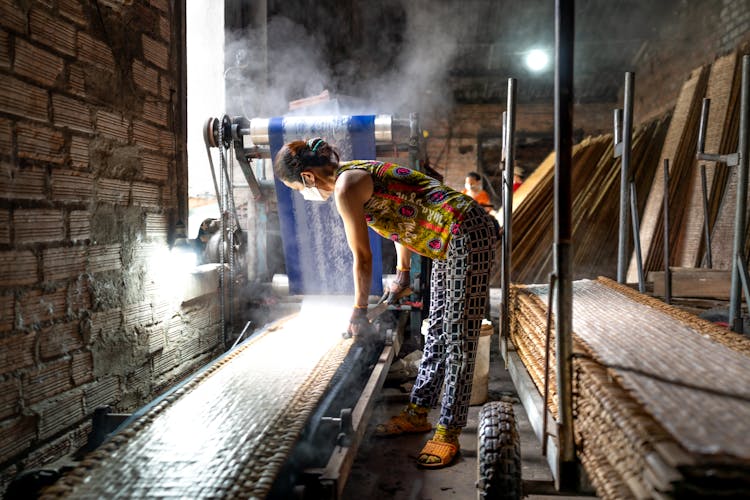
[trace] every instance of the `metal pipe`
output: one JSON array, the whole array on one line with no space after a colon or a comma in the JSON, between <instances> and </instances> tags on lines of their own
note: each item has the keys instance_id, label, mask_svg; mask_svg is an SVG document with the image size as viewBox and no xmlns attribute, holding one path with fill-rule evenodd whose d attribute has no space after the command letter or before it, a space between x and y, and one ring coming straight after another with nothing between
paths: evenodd
<instances>
[{"instance_id":1,"label":"metal pipe","mask_svg":"<svg viewBox=\"0 0 750 500\"><path fill-rule=\"evenodd\" d=\"M699 126L699 130L697 146L696 159L701 160L719 162L723 162L730 166L737 166L739 162L739 153L727 154L706 153L705 149L708 121L710 113L710 98L703 98Z\"/></svg>"},{"instance_id":2,"label":"metal pipe","mask_svg":"<svg viewBox=\"0 0 750 500\"><path fill-rule=\"evenodd\" d=\"M501 162L505 165L507 145L507 133L506 129L507 117L507 111L503 111L502 115L501 126Z\"/></svg>"},{"instance_id":3,"label":"metal pipe","mask_svg":"<svg viewBox=\"0 0 750 500\"><path fill-rule=\"evenodd\" d=\"M739 255L736 260L743 292L745 296L746 304L750 311L750 276L748 276L748 271L745 264L744 260Z\"/></svg>"},{"instance_id":4,"label":"metal pipe","mask_svg":"<svg viewBox=\"0 0 750 500\"><path fill-rule=\"evenodd\" d=\"M730 295L730 314L732 330L738 333L742 333L743 327L741 312L741 287L737 258L744 258L748 170L748 128L750 124L750 55L744 55L742 62L742 84L740 109L739 144L739 157L737 191L737 199L735 217L733 253L733 264Z\"/></svg>"},{"instance_id":5,"label":"metal pipe","mask_svg":"<svg viewBox=\"0 0 750 500\"><path fill-rule=\"evenodd\" d=\"M502 141L504 148L503 155L505 159L503 178L503 220L502 259L502 309L501 328L506 339L510 337L510 322L509 291L511 280L512 220L513 175L515 122L516 116L515 108L516 100L516 79L509 77L507 85L507 101L506 110L503 114L504 119L503 128L504 134Z\"/></svg>"},{"instance_id":6,"label":"metal pipe","mask_svg":"<svg viewBox=\"0 0 750 500\"><path fill-rule=\"evenodd\" d=\"M556 276L552 272L550 275L546 322L545 339L544 378L542 419L543 417L542 434L542 456L547 457L547 452L548 420L547 416L548 412L549 386L549 354L551 342L551 338L550 334L551 330L553 303L554 292L556 284Z\"/></svg>"},{"instance_id":7,"label":"metal pipe","mask_svg":"<svg viewBox=\"0 0 750 500\"><path fill-rule=\"evenodd\" d=\"M646 291L642 259L642 252L640 242L640 237L639 216L637 204L637 195L635 182L631 180L629 184L630 186L630 210L632 218L633 239L636 259L636 263L638 279L639 292L645 293Z\"/></svg>"},{"instance_id":8,"label":"metal pipe","mask_svg":"<svg viewBox=\"0 0 750 500\"><path fill-rule=\"evenodd\" d=\"M701 116L699 126L699 131L697 149L697 154L701 155L705 153L706 132L707 128L707 123L710 110L710 99L705 97L702 101Z\"/></svg>"},{"instance_id":9,"label":"metal pipe","mask_svg":"<svg viewBox=\"0 0 750 500\"><path fill-rule=\"evenodd\" d=\"M625 72L624 97L624 108L622 126L622 148L620 202L619 225L618 254L618 268L617 277L619 283L625 283L626 279L627 265L627 246L628 242L627 238L628 224L628 191L631 174L630 173L630 161L632 130L633 100L634 72Z\"/></svg>"},{"instance_id":10,"label":"metal pipe","mask_svg":"<svg viewBox=\"0 0 750 500\"><path fill-rule=\"evenodd\" d=\"M393 117L390 115L377 115L374 120L375 140L376 142L392 142L393 138Z\"/></svg>"},{"instance_id":11,"label":"metal pipe","mask_svg":"<svg viewBox=\"0 0 750 500\"><path fill-rule=\"evenodd\" d=\"M228 253L229 277L227 281L227 291L229 306L228 314L231 331L234 331L234 300L235 272L235 251L234 253L235 242L234 238L235 234L235 229L240 226L234 201L233 188L235 184L234 173L234 158L231 153L234 148L233 143L230 145L229 160L225 166L227 171L226 173L228 182L226 186L227 190L227 197L228 205L230 206L235 217L232 219L228 219L228 230L226 236L226 244Z\"/></svg>"},{"instance_id":12,"label":"metal pipe","mask_svg":"<svg viewBox=\"0 0 750 500\"><path fill-rule=\"evenodd\" d=\"M500 261L501 271L501 293L500 332L501 338L510 339L509 324L509 286L508 271L506 263L506 253L507 253L506 234L504 228L500 237L500 245L501 257ZM501 187L501 200L503 207L503 225L505 225L506 199L507 184L506 179L506 174L507 166L505 165L506 145L507 112L503 111L501 117L501 144L500 153ZM506 345L502 341L500 345ZM501 354L505 355L505 351Z\"/></svg>"},{"instance_id":13,"label":"metal pipe","mask_svg":"<svg viewBox=\"0 0 750 500\"><path fill-rule=\"evenodd\" d=\"M705 164L701 164L700 168L701 176L702 197L704 218L704 238L706 247L705 252L706 265L710 270L712 267L711 235L710 227L708 200L708 193L706 169Z\"/></svg>"},{"instance_id":14,"label":"metal pipe","mask_svg":"<svg viewBox=\"0 0 750 500\"><path fill-rule=\"evenodd\" d=\"M577 482L573 428L572 393L572 281L571 246L572 229L571 212L571 178L572 156L573 88L574 0L555 0L555 97L554 110L556 162L554 191L555 243L554 251L555 273L558 278L555 327L556 336L557 373L559 416L558 435L560 454L558 458L560 472L557 485L559 489L573 489Z\"/></svg>"},{"instance_id":15,"label":"metal pipe","mask_svg":"<svg viewBox=\"0 0 750 500\"><path fill-rule=\"evenodd\" d=\"M410 113L410 121L409 150L410 169L411 168L418 171L421 170L419 162L419 145L420 139L419 135L420 131L419 122L419 113Z\"/></svg>"},{"instance_id":16,"label":"metal pipe","mask_svg":"<svg viewBox=\"0 0 750 500\"><path fill-rule=\"evenodd\" d=\"M418 171L422 171L423 147L421 123L419 113L410 113L409 118L408 154L410 163L409 167ZM428 301L429 299L429 284L430 280L428 274L431 270L429 259L412 252L411 259L411 269L410 274L412 282L423 298ZM422 319L422 312L413 311L410 315L410 325L411 331L416 332L420 331ZM429 303L426 302L424 311L429 310Z\"/></svg>"},{"instance_id":17,"label":"metal pipe","mask_svg":"<svg viewBox=\"0 0 750 500\"><path fill-rule=\"evenodd\" d=\"M622 123L622 109L618 108L614 110L614 137L615 149L619 145L622 139L621 125ZM616 150L615 157L620 156Z\"/></svg>"},{"instance_id":18,"label":"metal pipe","mask_svg":"<svg viewBox=\"0 0 750 500\"><path fill-rule=\"evenodd\" d=\"M669 159L665 158L663 163L664 179L663 207L664 231L663 237L664 241L663 246L664 258L665 302L671 305L671 282L670 259L669 230Z\"/></svg>"},{"instance_id":19,"label":"metal pipe","mask_svg":"<svg viewBox=\"0 0 750 500\"><path fill-rule=\"evenodd\" d=\"M376 115L374 119L374 134L376 143L380 144L391 143L397 140L399 137L411 132L411 128L413 121L411 115L409 119L399 119L395 118L391 115ZM248 136L255 146L264 146L270 144L270 136L269 127L271 122L271 118L253 118L248 120L247 124L238 130L239 134L243 136ZM292 121L319 120L330 118L325 116L312 116L308 117L300 116L296 116L287 118Z\"/></svg>"},{"instance_id":20,"label":"metal pipe","mask_svg":"<svg viewBox=\"0 0 750 500\"><path fill-rule=\"evenodd\" d=\"M244 336L248 329L252 323L251 321L247 321L245 326L229 350L230 350L234 349Z\"/></svg>"}]
</instances>

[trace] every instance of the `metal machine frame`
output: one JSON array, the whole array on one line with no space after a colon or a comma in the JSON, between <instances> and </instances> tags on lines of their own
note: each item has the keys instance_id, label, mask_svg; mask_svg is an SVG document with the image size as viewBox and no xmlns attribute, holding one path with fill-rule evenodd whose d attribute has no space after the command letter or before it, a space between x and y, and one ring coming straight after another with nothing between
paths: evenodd
<instances>
[{"instance_id":1,"label":"metal machine frame","mask_svg":"<svg viewBox=\"0 0 750 500\"><path fill-rule=\"evenodd\" d=\"M248 232L266 230L267 216L264 200L275 187L272 181L258 179L252 164L253 159L271 158L269 125L271 118L230 117L226 114L220 118L207 118L203 132L217 196L220 206L222 224L220 249L233 245L235 237L234 228L239 226L232 193L231 164L236 158L252 194L249 210L251 215ZM401 152L408 152L408 167L417 170L422 170L427 158L426 147L418 113L411 113L407 120L390 115L375 115L374 120L374 131L377 157L397 154ZM222 315L228 307L224 298L228 298L229 318L233 318L233 288L235 268L229 252L229 279L224 279L223 272L227 260L224 254L220 253L221 274L220 278ZM415 292L425 300L428 295L429 280L424 276L429 267L424 258L412 256L411 278ZM219 149L220 169L218 181L209 148ZM248 282L258 282L265 273L266 269L256 269L249 271ZM415 310L412 315L411 330L418 333L423 318ZM268 255L262 239L257 239L258 255ZM258 262L255 267L263 267L266 263ZM295 116L296 120L308 118L303 116ZM229 336L224 332L225 344ZM321 117L309 117L312 120Z\"/></svg>"},{"instance_id":2,"label":"metal machine frame","mask_svg":"<svg viewBox=\"0 0 750 500\"><path fill-rule=\"evenodd\" d=\"M328 401L328 411L339 411L339 416L324 415L318 410L312 415L305 432L313 433L321 430L330 433L332 424L339 429L332 433L335 445L325 463L310 466L311 457L291 456L286 468L287 481L293 478L297 492L317 498L340 498L373 409L377 393L382 386L391 364L400 350L403 334L408 322L410 331L418 338L424 310L406 306L397 312L400 316L397 329L388 329L385 333L388 340L375 360L368 379L361 387L360 397L351 406L347 403L344 408L338 408L336 402ZM221 180L227 183L229 195L214 181L218 199L229 200L222 203L222 220L230 220L229 210L235 210L226 166L234 157L238 162L252 194L251 211L258 219L266 220L264 197L275 187L271 181L258 181L251 160L271 157L268 118L225 117L206 120L204 131L207 153L210 147L219 148L222 167ZM376 115L375 121L376 156L395 156L401 152L408 152L408 167L418 170L426 163L426 148L417 113L412 113L407 120L387 115ZM428 268L422 257L413 256L411 276L414 290L421 297L428 297L429 280L423 277ZM351 382L345 374L343 379L333 389L343 394L351 392ZM281 480L276 491L280 498L286 496L290 485ZM228 155L228 162L223 152L234 149L234 155ZM332 393L328 398L339 399L338 395ZM341 390L345 386L350 390Z\"/></svg>"}]
</instances>

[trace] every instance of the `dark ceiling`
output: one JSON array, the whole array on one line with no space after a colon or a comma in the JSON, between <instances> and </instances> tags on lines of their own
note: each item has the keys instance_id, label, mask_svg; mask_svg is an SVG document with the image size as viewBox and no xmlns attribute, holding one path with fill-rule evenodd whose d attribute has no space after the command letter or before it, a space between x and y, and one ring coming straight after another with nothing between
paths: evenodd
<instances>
[{"instance_id":1,"label":"dark ceiling","mask_svg":"<svg viewBox=\"0 0 750 500\"><path fill-rule=\"evenodd\" d=\"M520 102L550 102L553 97L553 63L543 72L533 73L522 64L525 53L532 48L544 48L552 57L554 49L554 0L320 0L316 2L301 0L268 0L268 50L270 93L264 97L266 103L278 100L280 104L328 90L335 95L348 97L362 107L376 107L381 112L414 107L415 99L421 106L444 106L446 101L468 103L504 102L508 77L518 79L518 98ZM584 102L615 102L627 71L632 70L633 63L646 44L659 42L684 0L577 0L575 7L575 99Z\"/></svg>"},{"instance_id":2,"label":"dark ceiling","mask_svg":"<svg viewBox=\"0 0 750 500\"><path fill-rule=\"evenodd\" d=\"M518 2L500 2L489 0L473 0L466 3L472 7L466 10L467 21L465 35L459 42L459 50L451 65L449 76L457 101L479 102L504 100L508 77L516 77L519 83L519 99L526 101L548 101L552 99L554 70L552 63L546 71L534 73L525 67L523 58L527 50L537 47L544 49L553 55L555 38L554 27L554 2L537 0ZM575 6L575 50L574 54L576 99L580 101L608 102L615 100L624 79L624 72L631 70L634 58L647 41L659 39L659 24L668 17L671 1L599 0L578 0ZM497 8L503 4L516 7Z\"/></svg>"}]
</instances>

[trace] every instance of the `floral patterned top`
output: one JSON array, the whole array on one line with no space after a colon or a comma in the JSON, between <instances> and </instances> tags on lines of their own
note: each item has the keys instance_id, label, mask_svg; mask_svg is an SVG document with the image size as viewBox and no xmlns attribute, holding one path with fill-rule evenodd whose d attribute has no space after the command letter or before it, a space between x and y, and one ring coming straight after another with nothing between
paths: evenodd
<instances>
[{"instance_id":1,"label":"floral patterned top","mask_svg":"<svg viewBox=\"0 0 750 500\"><path fill-rule=\"evenodd\" d=\"M472 198L448 187L418 171L395 164L368 160L356 160L341 164L336 171L336 178L345 171L357 169L366 170L371 174L374 184L374 193L364 206L367 224L380 235L396 242L421 255L434 259L445 259L450 239L456 233L465 213L474 203Z\"/></svg>"}]
</instances>

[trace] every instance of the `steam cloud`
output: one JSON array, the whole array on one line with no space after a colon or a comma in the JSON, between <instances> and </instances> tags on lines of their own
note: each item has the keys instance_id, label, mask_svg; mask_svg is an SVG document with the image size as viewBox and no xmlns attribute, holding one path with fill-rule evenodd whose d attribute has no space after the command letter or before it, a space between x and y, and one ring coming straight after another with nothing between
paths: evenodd
<instances>
[{"instance_id":1,"label":"steam cloud","mask_svg":"<svg viewBox=\"0 0 750 500\"><path fill-rule=\"evenodd\" d=\"M450 96L447 84L448 70L457 53L460 36L466 34L466 16L461 15L462 2L451 2L448 6L437 2L393 0L384 2L363 2L357 7L355 25L331 17L330 13L321 13L314 19L328 19L330 23L316 23L315 31L282 16L269 17L267 27L267 76L264 71L263 34L244 32L242 38L233 33L227 34L226 56L228 88L227 109L230 114L240 114L248 117L281 115L287 112L289 101L316 95L326 89L336 99L340 114L366 114L387 113L403 115L413 111L424 111L439 104L444 107ZM341 46L341 39L351 40L350 46ZM332 36L333 31L348 32L341 35Z\"/></svg>"}]
</instances>

